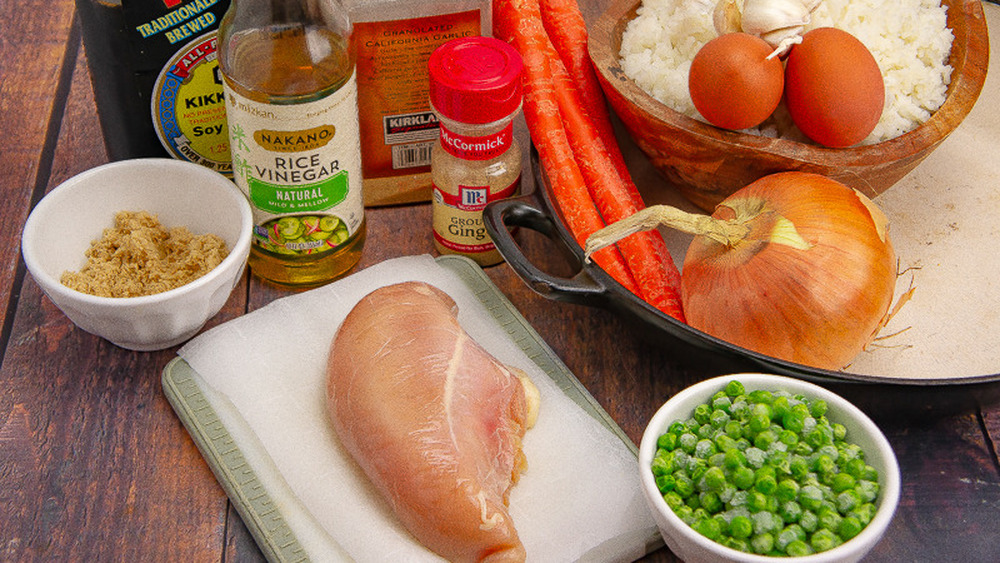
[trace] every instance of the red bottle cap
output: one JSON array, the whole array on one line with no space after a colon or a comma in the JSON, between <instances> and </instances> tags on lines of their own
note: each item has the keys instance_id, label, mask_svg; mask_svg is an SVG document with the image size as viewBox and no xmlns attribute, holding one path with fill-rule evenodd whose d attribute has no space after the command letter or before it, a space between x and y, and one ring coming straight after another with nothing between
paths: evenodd
<instances>
[{"instance_id":1,"label":"red bottle cap","mask_svg":"<svg viewBox=\"0 0 1000 563\"><path fill-rule=\"evenodd\" d=\"M502 119L517 111L522 101L522 82L521 77L523 65L520 54L508 44L495 38L475 36L448 41L433 52L429 60L429 86L430 100L435 109L443 116L456 121L473 124L486 124Z\"/></svg>"}]
</instances>

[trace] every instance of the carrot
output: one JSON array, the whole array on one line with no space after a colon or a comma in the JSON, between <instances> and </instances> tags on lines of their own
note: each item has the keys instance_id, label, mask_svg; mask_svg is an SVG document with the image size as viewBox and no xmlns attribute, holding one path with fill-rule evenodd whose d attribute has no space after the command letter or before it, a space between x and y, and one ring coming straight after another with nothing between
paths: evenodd
<instances>
[{"instance_id":1,"label":"carrot","mask_svg":"<svg viewBox=\"0 0 1000 563\"><path fill-rule=\"evenodd\" d=\"M607 223L613 223L629 217L645 207L639 196L637 204L633 194L638 195L638 190L627 173L623 177L615 164L611 149L605 145L592 121L584 110L573 81L557 59L552 64L558 102L569 140L594 202ZM684 318L680 294L680 275L658 230L635 233L618 242L621 252L640 289L639 296L651 305L683 322Z\"/></svg>"},{"instance_id":2,"label":"carrot","mask_svg":"<svg viewBox=\"0 0 1000 563\"><path fill-rule=\"evenodd\" d=\"M592 121L597 127L601 138L607 147L614 147L612 157L620 175L627 178L629 174L624 159L617 147L617 142L604 95L589 56L588 43L589 37L585 22L576 0L539 0L540 9L543 25L563 65L579 91L581 100Z\"/></svg>"},{"instance_id":3,"label":"carrot","mask_svg":"<svg viewBox=\"0 0 1000 563\"><path fill-rule=\"evenodd\" d=\"M494 35L509 42L522 56L524 64L524 115L542 163L549 178L556 203L577 243L583 247L588 236L605 225L592 200L564 130L547 50L541 47L549 42L542 26L537 4L523 0L493 0ZM594 255L595 261L613 278L638 296L639 289L625 261L617 247L608 247L602 256Z\"/></svg>"},{"instance_id":4,"label":"carrot","mask_svg":"<svg viewBox=\"0 0 1000 563\"><path fill-rule=\"evenodd\" d=\"M611 130L610 122L599 86L597 91L598 105L605 110L603 120L593 118L594 96L587 103L577 77L571 76L563 63L563 59L579 59L581 36L587 66L590 58L586 53L586 29L576 3L572 0L517 0L494 2L494 18L498 25L495 35L509 40L521 54L527 69L536 58L539 66L547 66L545 91L558 107L560 123L532 124L530 109L525 112L536 146L542 133L549 137L554 130L565 136L575 162L561 165L579 171L590 198L605 222L614 222L630 216L645 206L620 153L616 139L603 137L598 123L605 123L607 132ZM638 288L634 293L655 307L679 320L684 321L680 297L680 275L659 232L646 230L619 241L621 253ZM584 26L574 32L561 32L563 47L568 50L575 49L576 55L560 54L544 29L538 30L538 17L544 22L547 16L554 27ZM541 5L547 1L559 14L547 14ZM527 89L535 79L529 69L525 84ZM566 37L574 37L575 45L567 42Z\"/></svg>"}]
</instances>

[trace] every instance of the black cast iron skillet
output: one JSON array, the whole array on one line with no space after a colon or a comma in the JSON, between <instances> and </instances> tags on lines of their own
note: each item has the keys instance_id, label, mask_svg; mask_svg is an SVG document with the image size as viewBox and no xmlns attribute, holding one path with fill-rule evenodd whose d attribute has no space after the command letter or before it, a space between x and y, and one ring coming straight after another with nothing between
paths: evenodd
<instances>
[{"instance_id":1,"label":"black cast iron skillet","mask_svg":"<svg viewBox=\"0 0 1000 563\"><path fill-rule=\"evenodd\" d=\"M537 189L533 193L488 204L484 212L486 228L503 257L521 279L538 294L556 301L605 308L634 321L648 334L682 350L689 359L723 364L735 371L760 371L791 376L817 383L843 395L873 416L945 414L968 411L1000 402L1000 374L946 377L931 379L865 375L816 368L782 360L734 345L684 324L654 308L626 289L594 263L584 263L582 250L565 227L550 199L544 174L533 149L532 161ZM513 228L529 229L540 233L565 248L575 273L572 277L562 278L545 273L530 262L509 232Z\"/></svg>"}]
</instances>

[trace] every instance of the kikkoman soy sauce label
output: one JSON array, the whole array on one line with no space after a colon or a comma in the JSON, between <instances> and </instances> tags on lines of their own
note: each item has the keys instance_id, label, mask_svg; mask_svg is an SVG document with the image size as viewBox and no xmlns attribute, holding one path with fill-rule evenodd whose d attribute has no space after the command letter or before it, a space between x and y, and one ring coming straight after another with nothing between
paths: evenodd
<instances>
[{"instance_id":1,"label":"kikkoman soy sauce label","mask_svg":"<svg viewBox=\"0 0 1000 563\"><path fill-rule=\"evenodd\" d=\"M291 255L313 255L333 250L356 233L363 220L363 203L361 187L361 164L356 106L356 87L353 79L328 97L300 104L281 105L256 102L240 95L227 87L226 95L234 179L248 196L254 209L255 243L273 253Z\"/></svg>"},{"instance_id":2,"label":"kikkoman soy sauce label","mask_svg":"<svg viewBox=\"0 0 1000 563\"><path fill-rule=\"evenodd\" d=\"M152 100L152 116L155 129L163 145L174 157L203 165L228 175L232 174L225 102L221 75L217 60L217 42L216 33L212 32L195 40L181 48L169 61L155 84Z\"/></svg>"}]
</instances>

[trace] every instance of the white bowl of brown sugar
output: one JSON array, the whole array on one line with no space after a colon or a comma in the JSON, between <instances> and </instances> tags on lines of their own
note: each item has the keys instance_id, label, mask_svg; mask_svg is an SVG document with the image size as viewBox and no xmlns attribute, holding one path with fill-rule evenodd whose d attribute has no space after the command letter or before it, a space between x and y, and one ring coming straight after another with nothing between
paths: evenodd
<instances>
[{"instance_id":1,"label":"white bowl of brown sugar","mask_svg":"<svg viewBox=\"0 0 1000 563\"><path fill-rule=\"evenodd\" d=\"M165 158L123 160L99 166L72 177L53 189L34 207L23 229L21 247L27 269L46 295L77 327L127 349L145 351L168 348L192 338L225 304L245 269L252 232L252 213L247 199L228 178L201 165Z\"/></svg>"}]
</instances>

